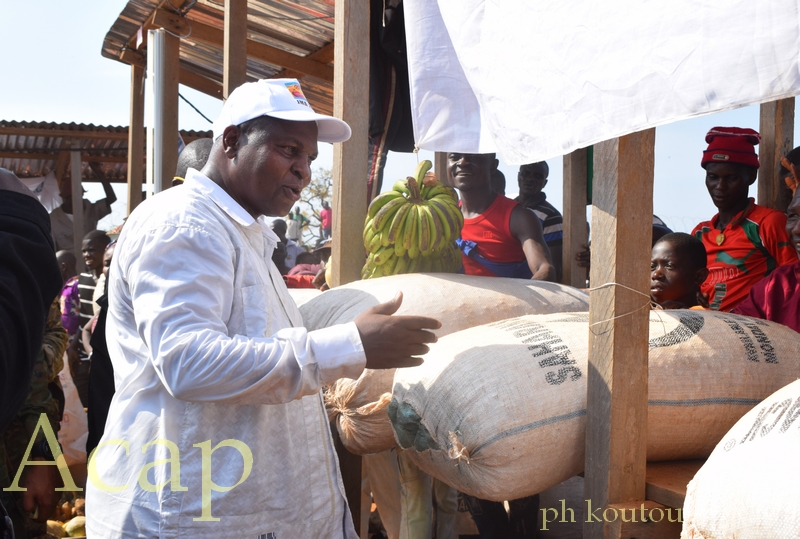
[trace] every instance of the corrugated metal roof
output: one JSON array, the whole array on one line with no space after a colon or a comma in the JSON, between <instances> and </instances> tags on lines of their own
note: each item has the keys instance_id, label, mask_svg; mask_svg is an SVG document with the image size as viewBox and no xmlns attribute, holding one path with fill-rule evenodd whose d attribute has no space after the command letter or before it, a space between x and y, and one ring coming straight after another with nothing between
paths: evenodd
<instances>
[{"instance_id":1,"label":"corrugated metal roof","mask_svg":"<svg viewBox=\"0 0 800 539\"><path fill-rule=\"evenodd\" d=\"M57 167L58 161L69 176L69 157L72 150L72 143L76 141L82 156L82 179L88 181L98 181L102 178L115 182L127 182L127 160L128 128L116 126L97 126L90 124L62 124L43 122L21 122L0 120L0 167L9 169L20 177L35 177L44 176ZM211 131L181 131L181 136L186 144L198 138L211 137Z\"/></svg>"},{"instance_id":2,"label":"corrugated metal roof","mask_svg":"<svg viewBox=\"0 0 800 539\"><path fill-rule=\"evenodd\" d=\"M248 0L248 39L277 48L301 57L306 57L334 41L334 0L304 0L298 1L274 0ZM134 40L139 29L152 15L159 6L173 12L177 11L168 0L130 0L105 37L102 49L103 56L119 60L123 50ZM223 52L222 44L211 44L194 39L188 31L188 37L182 38L180 56L181 68L220 84L222 83ZM194 22L222 30L224 22L224 0L198 0L188 3L189 10L182 13L189 22ZM303 90L311 105L321 113L333 114L333 90L331 82L306 75L302 80ZM281 67L249 56L247 62L247 74L249 80L280 76L286 71Z\"/></svg>"}]
</instances>

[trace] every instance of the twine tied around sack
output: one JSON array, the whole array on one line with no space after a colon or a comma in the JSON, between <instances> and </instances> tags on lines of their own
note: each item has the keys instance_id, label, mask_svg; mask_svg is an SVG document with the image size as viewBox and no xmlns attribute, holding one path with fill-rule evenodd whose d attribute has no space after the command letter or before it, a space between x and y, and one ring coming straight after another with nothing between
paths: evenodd
<instances>
[{"instance_id":1,"label":"twine tied around sack","mask_svg":"<svg viewBox=\"0 0 800 539\"><path fill-rule=\"evenodd\" d=\"M463 460L469 465L469 452L466 447L459 441L457 432L449 431L449 442L448 457L452 460L460 461Z\"/></svg>"},{"instance_id":2,"label":"twine tied around sack","mask_svg":"<svg viewBox=\"0 0 800 539\"><path fill-rule=\"evenodd\" d=\"M387 409L391 401L392 394L388 392L381 395L378 401L370 403L354 409L348 406L356 393L356 385L352 383L344 384L337 382L324 392L324 400L329 422L336 421L341 433L346 437L354 434L357 428L352 418L356 416L370 416Z\"/></svg>"},{"instance_id":3,"label":"twine tied around sack","mask_svg":"<svg viewBox=\"0 0 800 539\"><path fill-rule=\"evenodd\" d=\"M347 404L352 398L355 391L352 386L348 387L346 391L342 391L340 382L338 381L333 384L324 388L323 393L323 398L329 422L337 420L339 416L348 414Z\"/></svg>"},{"instance_id":4,"label":"twine tied around sack","mask_svg":"<svg viewBox=\"0 0 800 539\"><path fill-rule=\"evenodd\" d=\"M595 322L589 325L589 329L596 336L602 335L611 331L610 329L603 332L597 333L592 330L593 326L605 323L628 316L645 309L656 309L661 307L652 301L650 296L628 286L614 282L608 282L596 287L592 287L588 289L591 292L602 289L617 286L625 289L647 298L647 303L638 308L622 314L606 319Z\"/></svg>"}]
</instances>

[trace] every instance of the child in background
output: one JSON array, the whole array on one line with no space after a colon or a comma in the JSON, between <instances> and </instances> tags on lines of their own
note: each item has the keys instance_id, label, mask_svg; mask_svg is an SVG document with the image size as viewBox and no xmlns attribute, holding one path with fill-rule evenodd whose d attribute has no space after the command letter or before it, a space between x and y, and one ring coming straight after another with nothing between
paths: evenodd
<instances>
[{"instance_id":1,"label":"child in background","mask_svg":"<svg viewBox=\"0 0 800 539\"><path fill-rule=\"evenodd\" d=\"M652 301L666 309L705 308L705 299L699 288L708 275L706 250L701 240L683 232L663 235L653 246L651 258L651 280L650 293Z\"/></svg>"}]
</instances>

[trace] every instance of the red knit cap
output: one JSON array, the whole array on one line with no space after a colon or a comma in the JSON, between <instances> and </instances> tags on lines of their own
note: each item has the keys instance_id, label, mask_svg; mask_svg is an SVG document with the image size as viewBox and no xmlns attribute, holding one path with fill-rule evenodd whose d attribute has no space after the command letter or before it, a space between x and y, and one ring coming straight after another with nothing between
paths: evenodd
<instances>
[{"instance_id":1,"label":"red knit cap","mask_svg":"<svg viewBox=\"0 0 800 539\"><path fill-rule=\"evenodd\" d=\"M704 169L708 163L732 163L745 165L757 168L759 167L758 155L755 151L755 147L760 141L760 134L753 129L732 127L714 127L707 134L705 139L709 146L703 153L701 165Z\"/></svg>"}]
</instances>

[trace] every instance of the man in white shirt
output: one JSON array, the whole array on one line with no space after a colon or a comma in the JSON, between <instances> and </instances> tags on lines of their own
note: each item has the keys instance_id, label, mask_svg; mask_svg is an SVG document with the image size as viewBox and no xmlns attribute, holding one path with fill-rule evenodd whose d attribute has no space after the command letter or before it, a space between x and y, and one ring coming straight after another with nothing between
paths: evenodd
<instances>
[{"instance_id":1,"label":"man in white shirt","mask_svg":"<svg viewBox=\"0 0 800 539\"><path fill-rule=\"evenodd\" d=\"M271 224L272 231L276 234L281 242L284 243L286 252L286 258L284 262L287 272L293 268L297 264L296 260L298 255L306 251L305 249L290 238L288 238L286 221L282 219L275 219Z\"/></svg>"},{"instance_id":2,"label":"man in white shirt","mask_svg":"<svg viewBox=\"0 0 800 539\"><path fill-rule=\"evenodd\" d=\"M270 257L278 240L263 217L286 215L310 180L310 164L317 155L317 141L340 142L350 137L350 129L343 121L314 113L294 79L269 79L243 85L231 94L214 126L214 147L202 172L190 169L182 188L166 190L140 205L128 220L119 241L110 272L107 331L116 389L103 438L90 464L87 492L87 535L106 538L356 538L344 494L320 388L341 377L357 378L364 368L391 368L418 365L439 322L430 318L393 316L403 296L368 310L352 323L312 332L303 329L301 316Z\"/></svg>"}]
</instances>

